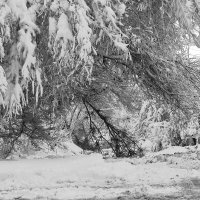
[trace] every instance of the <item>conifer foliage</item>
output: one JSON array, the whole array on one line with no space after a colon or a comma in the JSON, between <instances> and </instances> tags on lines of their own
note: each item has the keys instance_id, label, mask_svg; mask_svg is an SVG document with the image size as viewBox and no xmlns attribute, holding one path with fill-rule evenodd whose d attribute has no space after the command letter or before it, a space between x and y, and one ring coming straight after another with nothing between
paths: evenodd
<instances>
[{"instance_id":1,"label":"conifer foliage","mask_svg":"<svg viewBox=\"0 0 200 200\"><path fill-rule=\"evenodd\" d=\"M42 75L42 65L45 58L40 55L42 50L39 45L42 40L46 42L43 47L47 46L45 56L50 55L53 59L54 65L58 70L57 75L66 76L66 82L75 77L79 80L84 80L91 81L91 76L94 62L93 55L97 53L94 44L100 43L102 38L109 37L109 44L119 51L127 51L126 45L123 40L124 36L118 25L119 20L125 11L125 6L121 1L99 0L92 0L88 6L84 0L53 0L55 1L43 0L40 1L36 0L4 0L0 2L0 26L1 30L0 41L0 50L1 66L0 75L1 79L0 90L0 103L6 106L10 115L13 113L17 114L28 101L28 84L32 83L32 92L36 95L36 104L39 96L43 94ZM59 84L55 87L60 88Z\"/></svg>"},{"instance_id":2,"label":"conifer foliage","mask_svg":"<svg viewBox=\"0 0 200 200\"><path fill-rule=\"evenodd\" d=\"M132 105L137 101L133 88L137 88L149 98L164 102L183 111L188 116L200 109L200 73L198 60L191 60L188 54L190 44L192 43L199 47L200 14L199 13L200 5L198 0L108 0L0 0L0 103L1 115L12 117L14 115L22 118L25 106L49 109L51 106L54 117L58 114L62 115L73 104L81 104L86 101L88 106L94 110L110 131L110 135L118 137L125 134L108 121L108 117L103 114L102 100L113 102L118 101L131 111L141 106ZM130 153L124 144L125 153ZM34 97L34 106L32 102L32 93Z\"/></svg>"},{"instance_id":3,"label":"conifer foliage","mask_svg":"<svg viewBox=\"0 0 200 200\"><path fill-rule=\"evenodd\" d=\"M186 80L187 84L193 83L193 89L197 86L198 77L193 76L194 70L190 66L191 63L186 59L187 55L187 46L190 42L194 42L198 47L199 37L199 5L198 1L157 1L99 0L2 0L0 3L0 62L0 75L1 79L0 84L0 103L6 107L9 115L18 113L28 102L28 92L30 91L35 94L36 102L43 93L44 81L49 82L49 85L53 84L53 93L55 94L59 91L66 92L66 87L73 88L72 94L72 99L77 90L77 86L85 90L85 86L96 80L94 76L94 71L98 73L99 63L101 66L100 60L96 60L99 56L109 63L106 67L110 67L117 66L118 70L122 73L120 63L125 67L128 74L132 74L139 85L146 88L154 95L160 95L169 101L175 102L177 107L183 107L185 103L180 100L180 90L184 90L185 93L193 93L180 80L179 75ZM50 82L49 71L53 79L52 83ZM33 89L27 89L30 82ZM122 77L130 80L130 77ZM192 102L196 100L193 97ZM149 66L144 68L144 65Z\"/></svg>"}]
</instances>

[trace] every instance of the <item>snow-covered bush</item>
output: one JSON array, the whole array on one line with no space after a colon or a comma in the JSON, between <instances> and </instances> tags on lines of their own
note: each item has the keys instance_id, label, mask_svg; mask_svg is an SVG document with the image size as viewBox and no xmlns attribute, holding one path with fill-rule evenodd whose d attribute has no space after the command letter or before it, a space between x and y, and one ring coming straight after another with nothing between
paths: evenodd
<instances>
[{"instance_id":1,"label":"snow-covered bush","mask_svg":"<svg viewBox=\"0 0 200 200\"><path fill-rule=\"evenodd\" d=\"M142 140L141 144L143 147L148 140L151 144L152 142L152 146L151 150L154 151L158 151L170 145L174 146L175 145L181 145L182 140L181 135L183 131L187 131L187 127L183 126L187 121L186 117L179 111L175 112L167 105L160 105L156 103L157 102L151 100L151 101L147 100L149 101L144 101L140 111L137 124L135 130L137 135L140 140Z\"/></svg>"}]
</instances>

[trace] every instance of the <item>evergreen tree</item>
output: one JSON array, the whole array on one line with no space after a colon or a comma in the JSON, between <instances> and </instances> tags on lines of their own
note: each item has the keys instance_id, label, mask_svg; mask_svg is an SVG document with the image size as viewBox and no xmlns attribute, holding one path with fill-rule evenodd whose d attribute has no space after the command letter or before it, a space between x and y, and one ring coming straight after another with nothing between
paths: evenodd
<instances>
[{"instance_id":1,"label":"evergreen tree","mask_svg":"<svg viewBox=\"0 0 200 200\"><path fill-rule=\"evenodd\" d=\"M112 134L121 134L117 127L110 123L109 118L102 108L102 101L112 102L119 101L128 109L134 110L133 101L137 101L133 88L138 87L150 98L154 98L181 110L188 116L199 110L200 75L198 65L198 61L190 59L188 52L191 42L199 47L199 11L200 5L197 1L185 0L168 1L162 0L144 0L140 1L136 0L44 0L1 0L0 5L0 100L2 115L12 117L12 115L23 115L23 108L29 105L31 97L30 93L34 94L35 105L39 104L46 108L50 103L54 114L62 114L74 104L84 104L94 111L107 125Z\"/></svg>"}]
</instances>

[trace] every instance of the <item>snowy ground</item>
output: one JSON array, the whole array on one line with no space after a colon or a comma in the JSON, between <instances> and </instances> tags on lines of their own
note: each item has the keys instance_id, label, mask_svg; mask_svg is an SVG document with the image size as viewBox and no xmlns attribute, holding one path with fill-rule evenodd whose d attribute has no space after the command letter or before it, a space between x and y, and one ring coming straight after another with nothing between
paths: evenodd
<instances>
[{"instance_id":1,"label":"snowy ground","mask_svg":"<svg viewBox=\"0 0 200 200\"><path fill-rule=\"evenodd\" d=\"M151 155L142 159L110 159L104 160L100 154L68 156L64 158L42 159L29 159L0 161L0 199L50 199L55 200L59 199L66 200L71 199L75 200L92 199L116 200L135 199L187 199L200 199L200 162L197 157L196 153L187 154L188 150L184 148L179 149L172 149L159 154ZM174 155L178 151L180 152L176 155Z\"/></svg>"}]
</instances>

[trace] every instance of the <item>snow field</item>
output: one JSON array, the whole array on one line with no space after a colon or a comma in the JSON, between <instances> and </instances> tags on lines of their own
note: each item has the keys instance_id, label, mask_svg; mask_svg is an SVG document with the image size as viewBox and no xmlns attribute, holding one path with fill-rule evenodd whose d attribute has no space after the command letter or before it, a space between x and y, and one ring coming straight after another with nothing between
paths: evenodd
<instances>
[{"instance_id":1,"label":"snow field","mask_svg":"<svg viewBox=\"0 0 200 200\"><path fill-rule=\"evenodd\" d=\"M97 198L110 198L126 195L140 195L161 193L168 194L175 193L181 191L181 187L177 184L185 180L196 177L200 179L200 172L197 170L192 170L173 168L163 163L146 164L132 165L127 159L123 159L110 161L103 160L101 154L93 154L89 155L85 155L69 156L65 158L28 160L6 161L0 161L0 199L13 199L19 197L29 199L54 199L72 199ZM165 185L165 190L159 187Z\"/></svg>"}]
</instances>

